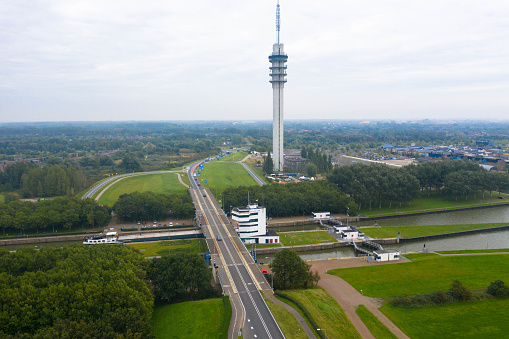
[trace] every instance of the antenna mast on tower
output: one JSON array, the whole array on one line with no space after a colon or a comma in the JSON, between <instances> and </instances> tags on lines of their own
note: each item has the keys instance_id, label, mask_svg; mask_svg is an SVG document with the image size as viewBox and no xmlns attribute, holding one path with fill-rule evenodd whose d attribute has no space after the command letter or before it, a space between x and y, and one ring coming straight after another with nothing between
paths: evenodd
<instances>
[{"instance_id":1,"label":"antenna mast on tower","mask_svg":"<svg viewBox=\"0 0 509 339\"><path fill-rule=\"evenodd\" d=\"M280 14L280 9L279 0L278 0L277 4L276 13L276 22L277 40L278 45L280 42L280 36L279 38L280 32L280 27L281 23Z\"/></svg>"}]
</instances>

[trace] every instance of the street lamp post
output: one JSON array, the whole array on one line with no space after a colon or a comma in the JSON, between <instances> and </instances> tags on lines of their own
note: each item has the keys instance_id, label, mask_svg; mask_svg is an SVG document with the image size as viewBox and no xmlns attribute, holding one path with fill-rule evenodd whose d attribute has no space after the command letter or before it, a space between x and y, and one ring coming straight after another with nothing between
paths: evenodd
<instances>
[{"instance_id":1,"label":"street lamp post","mask_svg":"<svg viewBox=\"0 0 509 339\"><path fill-rule=\"evenodd\" d=\"M347 226L348 228L348 223L349 211L349 207L347 207Z\"/></svg>"},{"instance_id":2,"label":"street lamp post","mask_svg":"<svg viewBox=\"0 0 509 339\"><path fill-rule=\"evenodd\" d=\"M317 328L317 331L323 331L324 333L325 338L327 338L326 333L326 329L323 329Z\"/></svg>"}]
</instances>

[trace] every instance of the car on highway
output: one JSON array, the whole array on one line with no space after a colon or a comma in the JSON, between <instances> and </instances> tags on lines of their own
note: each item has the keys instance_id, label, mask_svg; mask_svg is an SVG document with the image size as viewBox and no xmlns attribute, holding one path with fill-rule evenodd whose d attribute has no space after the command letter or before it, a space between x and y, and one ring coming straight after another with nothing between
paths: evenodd
<instances>
[{"instance_id":1,"label":"car on highway","mask_svg":"<svg viewBox=\"0 0 509 339\"><path fill-rule=\"evenodd\" d=\"M222 241L222 239L220 235L217 235L217 241Z\"/></svg>"},{"instance_id":2,"label":"car on highway","mask_svg":"<svg viewBox=\"0 0 509 339\"><path fill-rule=\"evenodd\" d=\"M201 184L199 183L196 185L201 186Z\"/></svg>"},{"instance_id":3,"label":"car on highway","mask_svg":"<svg viewBox=\"0 0 509 339\"><path fill-rule=\"evenodd\" d=\"M207 197L206 194L203 194L203 197Z\"/></svg>"}]
</instances>

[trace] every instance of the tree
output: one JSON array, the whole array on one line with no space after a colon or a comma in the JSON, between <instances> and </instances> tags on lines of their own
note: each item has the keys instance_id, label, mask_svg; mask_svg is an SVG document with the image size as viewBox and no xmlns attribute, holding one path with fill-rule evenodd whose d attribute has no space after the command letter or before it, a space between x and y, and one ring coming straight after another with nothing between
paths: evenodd
<instances>
[{"instance_id":1,"label":"tree","mask_svg":"<svg viewBox=\"0 0 509 339\"><path fill-rule=\"evenodd\" d=\"M201 299L209 296L213 293L213 289L211 285L212 275L203 258L197 254L182 253L174 254L164 254L159 258L152 261L150 274L149 275L154 287L154 293L157 300L174 301L180 298L185 298L189 300L196 299Z\"/></svg>"},{"instance_id":2,"label":"tree","mask_svg":"<svg viewBox=\"0 0 509 339\"><path fill-rule=\"evenodd\" d=\"M453 280L449 291L453 298L459 301L466 301L470 300L472 296L470 291L459 281L457 280Z\"/></svg>"},{"instance_id":3,"label":"tree","mask_svg":"<svg viewBox=\"0 0 509 339\"><path fill-rule=\"evenodd\" d=\"M305 171L309 177L315 177L317 173L318 169L318 167L313 163L307 163L305 166Z\"/></svg>"},{"instance_id":4,"label":"tree","mask_svg":"<svg viewBox=\"0 0 509 339\"><path fill-rule=\"evenodd\" d=\"M143 171L143 170L140 163L132 153L127 153L123 158L120 167L126 172L130 173L135 172L139 172Z\"/></svg>"},{"instance_id":5,"label":"tree","mask_svg":"<svg viewBox=\"0 0 509 339\"><path fill-rule=\"evenodd\" d=\"M496 280L495 282L491 282L488 288L487 289L487 293L496 297L505 297L509 296L509 287L505 286L504 282L501 280Z\"/></svg>"},{"instance_id":6,"label":"tree","mask_svg":"<svg viewBox=\"0 0 509 339\"><path fill-rule=\"evenodd\" d=\"M265 157L264 158L264 162L262 166L262 170L267 174L270 174L274 172L274 168L273 161L271 157L270 152L267 153L269 154Z\"/></svg>"},{"instance_id":7,"label":"tree","mask_svg":"<svg viewBox=\"0 0 509 339\"><path fill-rule=\"evenodd\" d=\"M284 249L277 253L274 260L270 265L270 267L274 276L274 287L277 289L306 288L318 282L320 278L316 271L314 275L310 270L310 265L303 261L296 252L288 249Z\"/></svg>"}]
</instances>

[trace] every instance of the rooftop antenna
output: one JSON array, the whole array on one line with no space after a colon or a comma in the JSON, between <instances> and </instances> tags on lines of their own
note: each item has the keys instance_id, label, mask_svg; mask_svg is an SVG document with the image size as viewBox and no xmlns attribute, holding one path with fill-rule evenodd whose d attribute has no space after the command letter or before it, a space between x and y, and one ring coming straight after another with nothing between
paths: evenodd
<instances>
[{"instance_id":1,"label":"rooftop antenna","mask_svg":"<svg viewBox=\"0 0 509 339\"><path fill-rule=\"evenodd\" d=\"M277 1L276 16L276 22L277 40L278 45L280 41L279 35L280 31L281 18L280 20L280 9L279 0Z\"/></svg>"}]
</instances>

